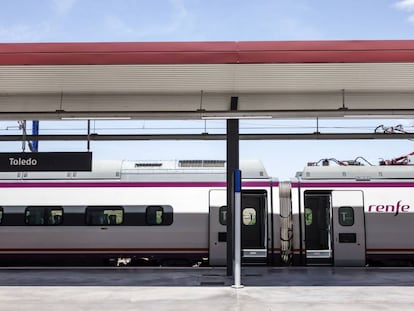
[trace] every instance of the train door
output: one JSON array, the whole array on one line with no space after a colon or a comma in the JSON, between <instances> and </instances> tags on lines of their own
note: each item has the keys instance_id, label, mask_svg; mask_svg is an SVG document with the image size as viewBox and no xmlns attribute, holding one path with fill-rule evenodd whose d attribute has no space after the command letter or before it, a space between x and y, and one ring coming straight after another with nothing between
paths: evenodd
<instances>
[{"instance_id":1,"label":"train door","mask_svg":"<svg viewBox=\"0 0 414 311\"><path fill-rule=\"evenodd\" d=\"M333 219L334 263L335 266L365 266L365 227L364 218L363 195L362 191L332 191L332 198Z\"/></svg>"},{"instance_id":2,"label":"train door","mask_svg":"<svg viewBox=\"0 0 414 311\"><path fill-rule=\"evenodd\" d=\"M267 258L267 251L266 242L267 238L266 221L266 193L255 191L249 192L242 192L241 210L242 214L241 221L242 221L241 228L241 242L242 254L244 262L265 262Z\"/></svg>"},{"instance_id":3,"label":"train door","mask_svg":"<svg viewBox=\"0 0 414 311\"><path fill-rule=\"evenodd\" d=\"M306 259L306 264L325 264L329 265L332 264L332 255L333 257L331 238L331 197L330 192L321 192L305 191L304 204L305 239Z\"/></svg>"},{"instance_id":4,"label":"train door","mask_svg":"<svg viewBox=\"0 0 414 311\"><path fill-rule=\"evenodd\" d=\"M266 243L267 239L266 220L266 191L242 191L242 196L241 239L243 262L252 262L259 263L266 262L267 258L267 248ZM226 239L227 234L226 209L226 190L210 190L209 223L209 265L226 265L227 248Z\"/></svg>"}]
</instances>

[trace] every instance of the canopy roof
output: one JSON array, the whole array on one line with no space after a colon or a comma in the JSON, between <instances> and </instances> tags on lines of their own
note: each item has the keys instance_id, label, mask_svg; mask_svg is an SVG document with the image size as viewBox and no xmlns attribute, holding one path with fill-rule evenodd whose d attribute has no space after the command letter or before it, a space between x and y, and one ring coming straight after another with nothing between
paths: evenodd
<instances>
[{"instance_id":1,"label":"canopy roof","mask_svg":"<svg viewBox=\"0 0 414 311\"><path fill-rule=\"evenodd\" d=\"M139 42L117 43L42 43L0 44L0 119L58 119L68 117L123 117L145 119L192 119L222 117L271 117L280 118L326 116L331 117L376 115L383 116L410 117L413 113L414 91L414 40L392 41L359 41L233 42ZM239 96L238 111L230 111L230 96Z\"/></svg>"}]
</instances>

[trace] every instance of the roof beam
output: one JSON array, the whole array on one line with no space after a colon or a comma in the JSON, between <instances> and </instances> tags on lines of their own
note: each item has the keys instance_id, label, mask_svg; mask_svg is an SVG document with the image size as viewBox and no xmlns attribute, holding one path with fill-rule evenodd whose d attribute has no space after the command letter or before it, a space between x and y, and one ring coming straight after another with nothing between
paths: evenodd
<instances>
[{"instance_id":1,"label":"roof beam","mask_svg":"<svg viewBox=\"0 0 414 311\"><path fill-rule=\"evenodd\" d=\"M213 141L222 140L226 140L226 134L214 134L203 133L199 134L100 134L82 135L74 134L36 135L26 135L26 140L51 141L131 141L150 140L167 141L190 140L209 140ZM391 133L387 134L381 133L298 133L278 134L269 133L265 134L239 134L240 140L367 140L376 139L385 140L408 139L414 139L414 133ZM22 135L0 135L0 142L22 141Z\"/></svg>"},{"instance_id":2,"label":"roof beam","mask_svg":"<svg viewBox=\"0 0 414 311\"><path fill-rule=\"evenodd\" d=\"M305 41L287 42L279 41L257 42L147 42L113 43L56 43L0 44L0 119L7 120L30 119L50 119L57 120L68 117L126 117L136 119L200 119L217 116L225 118L228 113L228 99L236 95L239 99L238 111L231 117L264 115L276 118L374 116L414 115L412 105L414 101L414 40L335 41Z\"/></svg>"}]
</instances>

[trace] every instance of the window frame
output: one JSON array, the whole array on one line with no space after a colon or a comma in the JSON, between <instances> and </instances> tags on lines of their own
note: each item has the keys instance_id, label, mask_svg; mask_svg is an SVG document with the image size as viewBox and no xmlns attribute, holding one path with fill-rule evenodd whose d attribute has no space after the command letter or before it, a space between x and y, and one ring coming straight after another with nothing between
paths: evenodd
<instances>
[{"instance_id":1,"label":"window frame","mask_svg":"<svg viewBox=\"0 0 414 311\"><path fill-rule=\"evenodd\" d=\"M338 208L338 221L339 225L346 227L350 227L354 225L355 223L355 212L353 207L351 206L342 206ZM345 222L348 220L342 220L341 215L341 210L343 210L346 209L352 211L352 224Z\"/></svg>"},{"instance_id":2,"label":"window frame","mask_svg":"<svg viewBox=\"0 0 414 311\"><path fill-rule=\"evenodd\" d=\"M125 211L123 207L121 206L87 206L85 209L85 225L88 226L118 226L123 225L123 224L125 220ZM107 217L107 221L105 222L94 222L90 220L94 218L93 217L105 215L105 211L121 211L121 222L117 223L118 222L112 223L109 220L109 216L113 216L111 215L106 215ZM96 213L100 211L102 211L101 215L89 215L92 214L98 214Z\"/></svg>"},{"instance_id":3,"label":"window frame","mask_svg":"<svg viewBox=\"0 0 414 311\"><path fill-rule=\"evenodd\" d=\"M150 205L152 206L147 206L145 210L145 217L146 225L153 226L160 226L164 225L164 219L165 211L163 206L159 205ZM158 212L161 211L162 213L161 218L161 222L157 222L157 212ZM155 216L155 221L154 221L151 219L152 215L152 211L150 211L154 209L156 209L154 214Z\"/></svg>"},{"instance_id":4,"label":"window frame","mask_svg":"<svg viewBox=\"0 0 414 311\"><path fill-rule=\"evenodd\" d=\"M313 222L313 210L311 208L305 207L304 218L305 222L305 226L311 226Z\"/></svg>"},{"instance_id":5,"label":"window frame","mask_svg":"<svg viewBox=\"0 0 414 311\"><path fill-rule=\"evenodd\" d=\"M34 205L25 207L24 214L23 213L24 219L24 224L28 226L59 226L63 225L64 212L64 208L61 206L32 206ZM42 214L43 223L31 223L28 221L28 217L29 217L28 213L31 209L38 210L42 209ZM61 211L61 215L59 223L51 223L49 220L52 211ZM48 211L48 215L46 215L46 211Z\"/></svg>"},{"instance_id":6,"label":"window frame","mask_svg":"<svg viewBox=\"0 0 414 311\"><path fill-rule=\"evenodd\" d=\"M246 207L243 208L242 213L242 221L243 225L248 226L252 226L256 225L257 221L257 212L255 208L246 206ZM246 224L246 220L249 220L248 224L247 222ZM245 217L247 216L251 216L249 218ZM251 212L252 211L254 212Z\"/></svg>"},{"instance_id":7,"label":"window frame","mask_svg":"<svg viewBox=\"0 0 414 311\"><path fill-rule=\"evenodd\" d=\"M172 206L168 205L147 205L145 209L145 225L150 226L169 226L173 224L173 218L174 212ZM157 221L153 221L150 217L152 217L151 209L159 209L162 211L161 222L157 224ZM158 210L155 210L155 216L157 211Z\"/></svg>"},{"instance_id":8,"label":"window frame","mask_svg":"<svg viewBox=\"0 0 414 311\"><path fill-rule=\"evenodd\" d=\"M226 226L227 224L227 207L226 205L219 207L219 223L222 225Z\"/></svg>"}]
</instances>

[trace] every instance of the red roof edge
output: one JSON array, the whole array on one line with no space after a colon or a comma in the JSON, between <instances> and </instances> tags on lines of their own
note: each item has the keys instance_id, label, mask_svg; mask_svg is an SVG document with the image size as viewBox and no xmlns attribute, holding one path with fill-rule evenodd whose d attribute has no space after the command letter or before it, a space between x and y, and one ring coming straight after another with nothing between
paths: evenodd
<instances>
[{"instance_id":1,"label":"red roof edge","mask_svg":"<svg viewBox=\"0 0 414 311\"><path fill-rule=\"evenodd\" d=\"M177 64L232 64L271 63L329 63L394 62L414 62L414 40L358 40L354 41L246 41L238 42L234 41L224 42L104 42L82 43L6 43L0 44L0 65L114 65Z\"/></svg>"}]
</instances>

